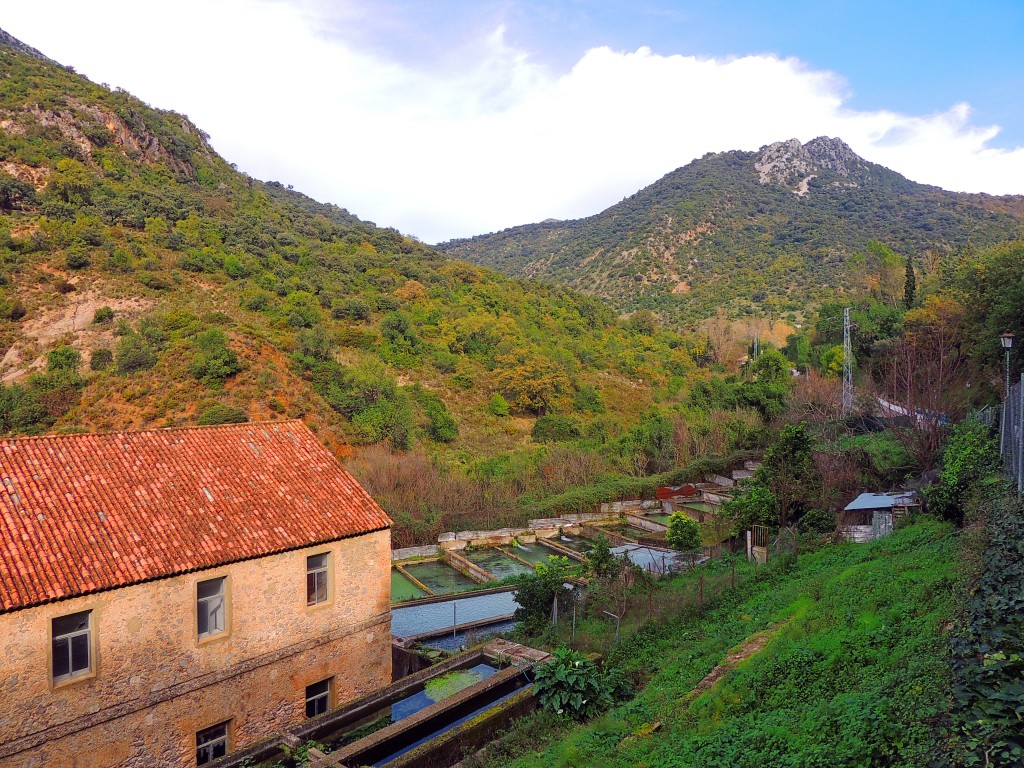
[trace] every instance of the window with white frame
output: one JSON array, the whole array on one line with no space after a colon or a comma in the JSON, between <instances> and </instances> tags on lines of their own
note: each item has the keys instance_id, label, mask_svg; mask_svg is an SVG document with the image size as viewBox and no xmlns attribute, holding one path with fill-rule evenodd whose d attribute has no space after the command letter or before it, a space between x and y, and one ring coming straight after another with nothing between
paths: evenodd
<instances>
[{"instance_id":1,"label":"window with white frame","mask_svg":"<svg viewBox=\"0 0 1024 768\"><path fill-rule=\"evenodd\" d=\"M214 579L198 582L197 587L197 632L199 638L211 637L226 631L226 577Z\"/></svg>"},{"instance_id":2,"label":"window with white frame","mask_svg":"<svg viewBox=\"0 0 1024 768\"><path fill-rule=\"evenodd\" d=\"M324 713L329 709L331 688L333 678L327 679L313 684L306 687L306 707L305 709L307 718L312 718Z\"/></svg>"},{"instance_id":3,"label":"window with white frame","mask_svg":"<svg viewBox=\"0 0 1024 768\"><path fill-rule=\"evenodd\" d=\"M328 585L329 553L324 553L307 557L307 577L306 581L307 591L307 605L312 607L328 601Z\"/></svg>"},{"instance_id":4,"label":"window with white frame","mask_svg":"<svg viewBox=\"0 0 1024 768\"><path fill-rule=\"evenodd\" d=\"M52 618L52 679L54 683L60 682L88 674L92 671L91 644L91 610Z\"/></svg>"},{"instance_id":5,"label":"window with white frame","mask_svg":"<svg viewBox=\"0 0 1024 768\"><path fill-rule=\"evenodd\" d=\"M229 720L196 733L196 765L203 765L227 754L228 740L228 728Z\"/></svg>"}]
</instances>

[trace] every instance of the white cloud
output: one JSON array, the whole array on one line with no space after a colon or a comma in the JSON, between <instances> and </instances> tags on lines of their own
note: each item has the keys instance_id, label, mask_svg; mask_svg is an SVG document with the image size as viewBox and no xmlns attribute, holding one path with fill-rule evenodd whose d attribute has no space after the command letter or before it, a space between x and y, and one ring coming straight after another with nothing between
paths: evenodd
<instances>
[{"instance_id":1,"label":"white cloud","mask_svg":"<svg viewBox=\"0 0 1024 768\"><path fill-rule=\"evenodd\" d=\"M506 43L502 28L456 48L433 68L416 70L353 42L361 25L373 22L357 2L332 7L310 0L185 0L159 5L110 0L101 12L81 1L41 0L5 9L5 29L96 80L123 86L158 107L182 110L210 134L220 153L257 177L290 183L314 197L338 203L356 214L433 241L479 233L550 217L567 218L593 214L709 150L748 149L789 137L841 136L861 155L919 181L962 191L1024 194L1024 149L991 149L998 128L972 125L967 104L930 116L846 109L847 85L833 73L810 70L798 60L763 55L716 60L599 48L586 52L569 72L553 73Z\"/></svg>"}]
</instances>

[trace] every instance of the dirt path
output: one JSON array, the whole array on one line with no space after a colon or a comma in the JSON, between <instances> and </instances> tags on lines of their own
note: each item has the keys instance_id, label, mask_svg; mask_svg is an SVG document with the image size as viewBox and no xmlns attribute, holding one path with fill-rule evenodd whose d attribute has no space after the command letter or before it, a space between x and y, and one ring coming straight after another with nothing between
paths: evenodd
<instances>
[{"instance_id":1,"label":"dirt path","mask_svg":"<svg viewBox=\"0 0 1024 768\"><path fill-rule=\"evenodd\" d=\"M789 622L784 622L772 626L748 637L745 641L728 652L725 660L710 671L684 699L687 705L695 699L711 689L721 679L742 662L762 651L782 630Z\"/></svg>"}]
</instances>

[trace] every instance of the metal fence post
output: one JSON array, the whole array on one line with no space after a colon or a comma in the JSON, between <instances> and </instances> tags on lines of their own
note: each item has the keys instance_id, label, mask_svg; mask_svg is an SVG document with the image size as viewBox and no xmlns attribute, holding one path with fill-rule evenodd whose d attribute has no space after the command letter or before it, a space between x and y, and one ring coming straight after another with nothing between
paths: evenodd
<instances>
[{"instance_id":1,"label":"metal fence post","mask_svg":"<svg viewBox=\"0 0 1024 768\"><path fill-rule=\"evenodd\" d=\"M1018 496L1021 496L1024 491L1024 372L1022 372L1018 392L1018 422L1016 446L1016 452L1017 464L1015 468L1016 472Z\"/></svg>"}]
</instances>

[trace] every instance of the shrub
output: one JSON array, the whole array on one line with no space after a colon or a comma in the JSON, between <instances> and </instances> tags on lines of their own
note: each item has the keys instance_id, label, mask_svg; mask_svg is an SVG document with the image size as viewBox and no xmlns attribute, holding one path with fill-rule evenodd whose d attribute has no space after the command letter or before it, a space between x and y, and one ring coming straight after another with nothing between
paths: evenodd
<instances>
[{"instance_id":1,"label":"shrub","mask_svg":"<svg viewBox=\"0 0 1024 768\"><path fill-rule=\"evenodd\" d=\"M157 362L156 352L143 337L134 333L122 337L117 346L116 355L116 367L119 374L125 375L152 368Z\"/></svg>"},{"instance_id":2,"label":"shrub","mask_svg":"<svg viewBox=\"0 0 1024 768\"><path fill-rule=\"evenodd\" d=\"M108 306L104 306L97 309L94 314L93 323L96 324L108 324L113 321L115 314L114 310Z\"/></svg>"},{"instance_id":3,"label":"shrub","mask_svg":"<svg viewBox=\"0 0 1024 768\"><path fill-rule=\"evenodd\" d=\"M969 493L979 479L998 468L998 450L985 425L975 420L969 420L953 426L942 453L942 466L937 483L926 490L926 499L933 512L959 525L964 521L964 506Z\"/></svg>"},{"instance_id":4,"label":"shrub","mask_svg":"<svg viewBox=\"0 0 1024 768\"><path fill-rule=\"evenodd\" d=\"M451 442L457 437L459 431L457 422L440 399L436 398L428 402L424 408L428 420L427 431L431 438L440 442Z\"/></svg>"},{"instance_id":5,"label":"shrub","mask_svg":"<svg viewBox=\"0 0 1024 768\"><path fill-rule=\"evenodd\" d=\"M98 348L92 352L90 359L90 368L95 371L107 370L112 367L114 359L113 351L108 348Z\"/></svg>"},{"instance_id":6,"label":"shrub","mask_svg":"<svg viewBox=\"0 0 1024 768\"><path fill-rule=\"evenodd\" d=\"M201 426L234 423L244 423L248 421L248 417L243 409L223 404L216 404L204 410L197 420L197 424Z\"/></svg>"},{"instance_id":7,"label":"shrub","mask_svg":"<svg viewBox=\"0 0 1024 768\"><path fill-rule=\"evenodd\" d=\"M490 400L488 404L488 408L489 412L497 416L506 417L510 415L509 405L506 399L499 393L495 393Z\"/></svg>"},{"instance_id":8,"label":"shrub","mask_svg":"<svg viewBox=\"0 0 1024 768\"><path fill-rule=\"evenodd\" d=\"M331 304L331 314L334 319L344 319L359 322L371 320L372 314L372 309L369 303L363 299L358 297L354 297L347 299L335 299Z\"/></svg>"},{"instance_id":9,"label":"shrub","mask_svg":"<svg viewBox=\"0 0 1024 768\"><path fill-rule=\"evenodd\" d=\"M63 346L50 351L48 355L48 372L73 372L78 370L81 362L81 354L74 347Z\"/></svg>"},{"instance_id":10,"label":"shrub","mask_svg":"<svg viewBox=\"0 0 1024 768\"><path fill-rule=\"evenodd\" d=\"M803 530L810 533L825 534L834 531L836 527L836 517L834 514L824 510L814 508L806 511L799 521L799 527Z\"/></svg>"},{"instance_id":11,"label":"shrub","mask_svg":"<svg viewBox=\"0 0 1024 768\"><path fill-rule=\"evenodd\" d=\"M460 358L451 352L445 347L434 349L431 359L432 364L440 371L444 373L453 373L457 368Z\"/></svg>"},{"instance_id":12,"label":"shrub","mask_svg":"<svg viewBox=\"0 0 1024 768\"><path fill-rule=\"evenodd\" d=\"M197 335L193 342L195 353L190 368L192 375L205 384L216 388L222 386L227 378L239 372L242 367L235 352L228 347L226 334L218 328L212 328Z\"/></svg>"},{"instance_id":13,"label":"shrub","mask_svg":"<svg viewBox=\"0 0 1024 768\"><path fill-rule=\"evenodd\" d=\"M14 321L19 320L26 315L26 310L20 299L12 297L0 297L0 317Z\"/></svg>"},{"instance_id":14,"label":"shrub","mask_svg":"<svg viewBox=\"0 0 1024 768\"><path fill-rule=\"evenodd\" d=\"M603 413L606 409L600 392L594 387L589 385L585 385L573 396L573 408L578 411L589 413Z\"/></svg>"},{"instance_id":15,"label":"shrub","mask_svg":"<svg viewBox=\"0 0 1024 768\"><path fill-rule=\"evenodd\" d=\"M568 416L557 414L548 414L538 418L533 427L532 436L535 441L542 442L558 442L572 440L580 437L582 431L578 421Z\"/></svg>"},{"instance_id":16,"label":"shrub","mask_svg":"<svg viewBox=\"0 0 1024 768\"><path fill-rule=\"evenodd\" d=\"M73 270L81 269L89 265L88 251L83 244L77 244L69 249L65 255L65 264L68 269Z\"/></svg>"}]
</instances>

